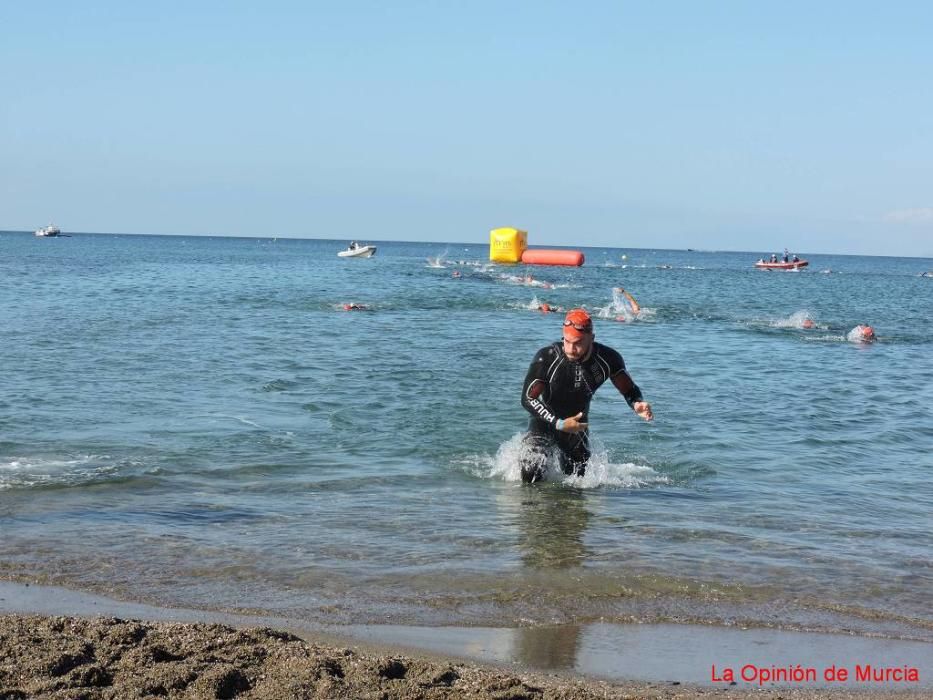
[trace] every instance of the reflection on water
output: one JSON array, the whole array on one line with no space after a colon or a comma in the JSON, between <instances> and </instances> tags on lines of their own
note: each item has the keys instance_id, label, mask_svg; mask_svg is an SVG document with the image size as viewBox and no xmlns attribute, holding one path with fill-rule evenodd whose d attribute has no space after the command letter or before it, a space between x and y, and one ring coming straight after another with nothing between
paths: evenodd
<instances>
[{"instance_id":1,"label":"reflection on water","mask_svg":"<svg viewBox=\"0 0 933 700\"><path fill-rule=\"evenodd\" d=\"M565 570L583 565L590 553L583 541L591 516L586 503L586 493L573 489L532 486L523 488L521 513L524 519L520 540L523 565L539 572L550 570ZM580 641L581 627L576 625L559 625L555 626L516 629L513 638L513 657L522 663L538 668L572 669L575 665Z\"/></svg>"},{"instance_id":2,"label":"reflection on water","mask_svg":"<svg viewBox=\"0 0 933 700\"><path fill-rule=\"evenodd\" d=\"M537 668L571 669L575 667L581 639L582 627L578 625L560 625L545 627L523 628L516 629L513 637L514 645L512 652L513 658L524 664Z\"/></svg>"},{"instance_id":3,"label":"reflection on water","mask_svg":"<svg viewBox=\"0 0 933 700\"><path fill-rule=\"evenodd\" d=\"M590 553L584 542L584 537L591 515L586 506L585 494L577 490L562 488L545 488L533 486L523 488L521 515L523 519L520 535L520 545L522 549L522 560L526 567L537 569L565 569L582 565Z\"/></svg>"}]
</instances>

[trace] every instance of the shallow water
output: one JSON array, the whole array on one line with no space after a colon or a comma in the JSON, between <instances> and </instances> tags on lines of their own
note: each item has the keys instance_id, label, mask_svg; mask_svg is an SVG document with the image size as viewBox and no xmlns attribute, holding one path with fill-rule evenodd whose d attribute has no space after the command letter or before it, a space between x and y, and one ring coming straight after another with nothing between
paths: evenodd
<instances>
[{"instance_id":1,"label":"shallow water","mask_svg":"<svg viewBox=\"0 0 933 700\"><path fill-rule=\"evenodd\" d=\"M794 273L755 271L758 254L587 248L583 268L489 266L486 245L384 243L369 261L336 258L345 241L82 235L54 240L4 232L0 237L0 325L3 329L3 390L0 397L0 575L27 577L164 604L261 612L323 622L504 625L639 620L763 624L933 639L930 527L933 508L933 279L917 276L933 267L929 259L805 255L812 267ZM597 338L620 351L656 413L652 425L639 421L610 386L597 393L591 415L596 454L586 476L526 488L518 481L517 442L527 418L518 401L522 379L535 350L559 337L561 316L533 311L542 302L564 307L585 304L597 313ZM852 343L846 336L860 322L874 326L877 343ZM633 320L612 290L622 284L643 309ZM369 306L369 311L343 311L350 301Z\"/></svg>"}]
</instances>

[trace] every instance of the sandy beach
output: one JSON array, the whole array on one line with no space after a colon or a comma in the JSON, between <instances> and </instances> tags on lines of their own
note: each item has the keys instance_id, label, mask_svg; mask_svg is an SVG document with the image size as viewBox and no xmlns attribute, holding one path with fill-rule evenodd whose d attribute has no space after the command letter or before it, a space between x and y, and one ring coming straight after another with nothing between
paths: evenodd
<instances>
[{"instance_id":1,"label":"sandy beach","mask_svg":"<svg viewBox=\"0 0 933 700\"><path fill-rule=\"evenodd\" d=\"M808 662L826 664L828 659L886 658L882 650L920 666L921 682L869 687L827 687L808 683L760 688L744 682L714 686L690 673L690 648L713 649L720 659L727 656L729 632L718 628L634 625L635 630L658 632L677 653L662 660L663 672L657 672L659 647L645 643L617 642L608 664L558 668L530 659L472 654L464 644L450 645L452 629L407 628L419 632L418 637L392 635L388 625L311 627L300 621L150 605L54 586L0 580L0 700L27 698L116 698L139 697L196 698L462 698L541 699L640 698L929 698L925 644L910 658L911 645L883 639L871 640L848 635L785 637L780 646L794 645ZM771 633L761 630L741 639L745 645L757 645ZM818 659L813 649L804 654L807 639L831 655ZM470 635L474 651L489 643ZM538 643L552 647L556 638L545 634Z\"/></svg>"},{"instance_id":2,"label":"sandy beach","mask_svg":"<svg viewBox=\"0 0 933 700\"><path fill-rule=\"evenodd\" d=\"M832 698L924 697L920 691L895 692L809 689L710 689L677 684L613 684L590 679L567 678L523 671L517 672L456 662L330 646L270 628L237 628L220 624L150 622L101 617L93 618L7 614L0 619L0 698L117 698L140 697L192 698L396 698L405 700L443 698L553 699L739 697L774 698Z\"/></svg>"}]
</instances>

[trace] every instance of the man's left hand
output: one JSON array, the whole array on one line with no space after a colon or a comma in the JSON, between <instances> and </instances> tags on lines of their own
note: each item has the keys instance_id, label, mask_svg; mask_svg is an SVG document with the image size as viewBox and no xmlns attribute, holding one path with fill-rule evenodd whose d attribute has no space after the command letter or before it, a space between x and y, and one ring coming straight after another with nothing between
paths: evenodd
<instances>
[{"instance_id":1,"label":"man's left hand","mask_svg":"<svg viewBox=\"0 0 933 700\"><path fill-rule=\"evenodd\" d=\"M646 421L650 421L653 420L653 413L650 404L645 401L640 401L633 404L633 409L637 415Z\"/></svg>"}]
</instances>

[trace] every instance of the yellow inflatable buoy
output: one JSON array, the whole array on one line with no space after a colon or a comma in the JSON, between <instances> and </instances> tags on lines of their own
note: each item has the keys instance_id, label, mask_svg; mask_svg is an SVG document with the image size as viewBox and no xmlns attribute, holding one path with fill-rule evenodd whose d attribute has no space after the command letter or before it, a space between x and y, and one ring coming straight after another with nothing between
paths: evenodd
<instances>
[{"instance_id":1,"label":"yellow inflatable buoy","mask_svg":"<svg viewBox=\"0 0 933 700\"><path fill-rule=\"evenodd\" d=\"M527 232L522 230L509 227L504 227L490 230L490 261L497 262L518 263L527 246Z\"/></svg>"}]
</instances>

